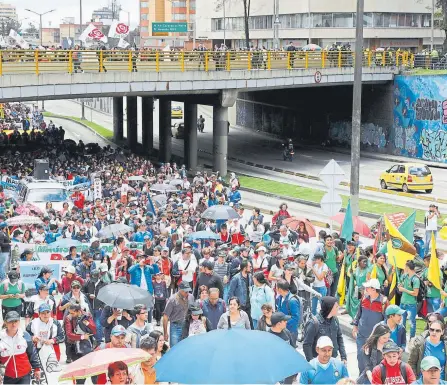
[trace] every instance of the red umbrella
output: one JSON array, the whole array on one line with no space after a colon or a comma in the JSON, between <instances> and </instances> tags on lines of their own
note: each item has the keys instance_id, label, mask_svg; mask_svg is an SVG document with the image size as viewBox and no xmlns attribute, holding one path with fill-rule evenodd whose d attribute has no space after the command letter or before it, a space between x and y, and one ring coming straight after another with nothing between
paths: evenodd
<instances>
[{"instance_id":1,"label":"red umbrella","mask_svg":"<svg viewBox=\"0 0 447 385\"><path fill-rule=\"evenodd\" d=\"M102 374L107 372L109 364L118 361L122 361L129 366L134 365L149 360L151 356L143 350L139 349L128 348L124 349L120 348L111 348L92 352L86 355L68 365L60 376L58 381L68 381L76 379L83 379Z\"/></svg>"},{"instance_id":2,"label":"red umbrella","mask_svg":"<svg viewBox=\"0 0 447 385\"><path fill-rule=\"evenodd\" d=\"M365 237L369 237L370 233L370 227L357 216L353 216L353 225L354 231L360 233L358 234ZM345 216L345 213L339 212L339 213L332 217L331 216L331 220L332 220L343 225ZM341 228L340 231L341 233Z\"/></svg>"},{"instance_id":3,"label":"red umbrella","mask_svg":"<svg viewBox=\"0 0 447 385\"><path fill-rule=\"evenodd\" d=\"M287 226L291 229L295 231L299 228L299 225L302 221L305 225L305 227L309 235L309 237L316 237L316 231L314 227L310 221L308 219L299 217L289 217L291 218L287 218L282 221L282 224Z\"/></svg>"}]
</instances>

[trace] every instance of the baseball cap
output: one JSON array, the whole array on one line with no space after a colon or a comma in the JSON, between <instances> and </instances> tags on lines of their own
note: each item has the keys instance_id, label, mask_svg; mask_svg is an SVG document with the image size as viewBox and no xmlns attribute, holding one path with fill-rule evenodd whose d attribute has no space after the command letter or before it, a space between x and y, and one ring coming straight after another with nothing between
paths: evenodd
<instances>
[{"instance_id":1,"label":"baseball cap","mask_svg":"<svg viewBox=\"0 0 447 385\"><path fill-rule=\"evenodd\" d=\"M179 286L178 285L178 289L186 292L190 292L192 291L190 285L186 282L181 282Z\"/></svg>"},{"instance_id":2,"label":"baseball cap","mask_svg":"<svg viewBox=\"0 0 447 385\"><path fill-rule=\"evenodd\" d=\"M68 267L67 265L64 269L64 272L68 273L75 274L75 270L76 271L74 266L70 265Z\"/></svg>"},{"instance_id":3,"label":"baseball cap","mask_svg":"<svg viewBox=\"0 0 447 385\"><path fill-rule=\"evenodd\" d=\"M163 247L161 251L169 251L169 248L167 247Z\"/></svg>"},{"instance_id":4,"label":"baseball cap","mask_svg":"<svg viewBox=\"0 0 447 385\"><path fill-rule=\"evenodd\" d=\"M39 287L39 291L49 291L49 289L48 285L44 284L41 284Z\"/></svg>"},{"instance_id":5,"label":"baseball cap","mask_svg":"<svg viewBox=\"0 0 447 385\"><path fill-rule=\"evenodd\" d=\"M81 286L81 285L79 281L78 280L74 280L73 282L72 280L71 287L72 288L76 286L82 287Z\"/></svg>"},{"instance_id":6,"label":"baseball cap","mask_svg":"<svg viewBox=\"0 0 447 385\"><path fill-rule=\"evenodd\" d=\"M316 345L317 348L331 347L334 348L332 340L327 336L323 336L319 338Z\"/></svg>"},{"instance_id":7,"label":"baseball cap","mask_svg":"<svg viewBox=\"0 0 447 385\"><path fill-rule=\"evenodd\" d=\"M111 331L111 335L116 336L126 335L126 329L121 325L115 325Z\"/></svg>"},{"instance_id":8,"label":"baseball cap","mask_svg":"<svg viewBox=\"0 0 447 385\"><path fill-rule=\"evenodd\" d=\"M392 352L399 352L400 350L399 346L393 341L388 341L388 342L384 344L383 349L383 354L384 354Z\"/></svg>"},{"instance_id":9,"label":"baseball cap","mask_svg":"<svg viewBox=\"0 0 447 385\"><path fill-rule=\"evenodd\" d=\"M47 303L44 303L40 305L38 310L40 314L41 313L46 311L51 312L51 308L50 307Z\"/></svg>"},{"instance_id":10,"label":"baseball cap","mask_svg":"<svg viewBox=\"0 0 447 385\"><path fill-rule=\"evenodd\" d=\"M380 290L380 283L378 279L374 278L373 278L368 281L362 284L366 288L373 288L377 290Z\"/></svg>"},{"instance_id":11,"label":"baseball cap","mask_svg":"<svg viewBox=\"0 0 447 385\"><path fill-rule=\"evenodd\" d=\"M433 368L437 368L437 369L441 370L441 367L440 362L436 357L432 356L427 356L422 360L420 365L421 369L425 371L429 370Z\"/></svg>"},{"instance_id":12,"label":"baseball cap","mask_svg":"<svg viewBox=\"0 0 447 385\"><path fill-rule=\"evenodd\" d=\"M402 315L406 312L399 307L400 306L394 305L389 305L386 310L385 313L386 316L395 315L395 314Z\"/></svg>"},{"instance_id":13,"label":"baseball cap","mask_svg":"<svg viewBox=\"0 0 447 385\"><path fill-rule=\"evenodd\" d=\"M271 317L271 324L274 325L282 321L287 321L291 319L291 316L285 315L284 313L280 312L275 312Z\"/></svg>"},{"instance_id":14,"label":"baseball cap","mask_svg":"<svg viewBox=\"0 0 447 385\"><path fill-rule=\"evenodd\" d=\"M256 250L257 252L262 251L266 252L268 250L263 246L260 247L256 249L258 250Z\"/></svg>"},{"instance_id":15,"label":"baseball cap","mask_svg":"<svg viewBox=\"0 0 447 385\"><path fill-rule=\"evenodd\" d=\"M5 322L7 322L20 321L20 316L18 312L14 311L10 311L6 314L5 318Z\"/></svg>"},{"instance_id":16,"label":"baseball cap","mask_svg":"<svg viewBox=\"0 0 447 385\"><path fill-rule=\"evenodd\" d=\"M0 228L6 228L7 227L7 223L5 222L1 222L0 224Z\"/></svg>"}]
</instances>

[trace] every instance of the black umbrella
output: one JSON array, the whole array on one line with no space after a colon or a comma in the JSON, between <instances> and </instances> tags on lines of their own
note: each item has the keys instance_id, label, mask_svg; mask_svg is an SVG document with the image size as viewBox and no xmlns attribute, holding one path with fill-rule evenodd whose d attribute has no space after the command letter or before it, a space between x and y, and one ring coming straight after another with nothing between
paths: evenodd
<instances>
[{"instance_id":1,"label":"black umbrella","mask_svg":"<svg viewBox=\"0 0 447 385\"><path fill-rule=\"evenodd\" d=\"M133 309L137 304L142 304L149 308L153 306L153 299L151 294L146 290L134 285L119 283L111 283L100 289L98 293L97 299L103 302L107 305L113 308L126 309Z\"/></svg>"},{"instance_id":2,"label":"black umbrella","mask_svg":"<svg viewBox=\"0 0 447 385\"><path fill-rule=\"evenodd\" d=\"M226 205L216 205L212 206L207 209L202 213L201 218L213 220L219 220L238 219L240 218L239 214L231 207Z\"/></svg>"}]
</instances>

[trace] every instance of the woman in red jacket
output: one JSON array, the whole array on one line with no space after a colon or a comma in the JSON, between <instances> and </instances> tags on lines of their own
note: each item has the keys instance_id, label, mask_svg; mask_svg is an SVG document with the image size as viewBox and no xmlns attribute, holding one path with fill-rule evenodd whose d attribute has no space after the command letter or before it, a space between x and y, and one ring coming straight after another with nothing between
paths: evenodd
<instances>
[{"instance_id":1,"label":"woman in red jacket","mask_svg":"<svg viewBox=\"0 0 447 385\"><path fill-rule=\"evenodd\" d=\"M283 220L291 217L291 216L287 210L288 208L287 204L283 203L282 203L279 208L279 211L273 216L272 220L272 224L276 225L277 226L281 225Z\"/></svg>"}]
</instances>

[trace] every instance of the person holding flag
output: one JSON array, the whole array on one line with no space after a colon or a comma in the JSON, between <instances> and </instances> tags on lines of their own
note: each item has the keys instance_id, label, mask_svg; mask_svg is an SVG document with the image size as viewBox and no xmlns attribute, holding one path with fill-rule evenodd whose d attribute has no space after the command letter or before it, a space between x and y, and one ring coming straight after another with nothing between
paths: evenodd
<instances>
[{"instance_id":1,"label":"person holding flag","mask_svg":"<svg viewBox=\"0 0 447 385\"><path fill-rule=\"evenodd\" d=\"M422 274L421 278L426 288L427 313L432 313L438 311L441 306L441 290L440 277L442 277L442 271L439 269L439 262L434 261L435 263L430 262L433 259L438 259L435 253L433 257L431 253L430 253L424 257L424 263L426 267ZM438 270L437 274L433 272L435 276L435 281L439 281L439 289L437 286L438 282L432 283L428 277L428 275L435 264L438 264ZM433 245L433 239L432 242Z\"/></svg>"},{"instance_id":2,"label":"person holding flag","mask_svg":"<svg viewBox=\"0 0 447 385\"><path fill-rule=\"evenodd\" d=\"M376 262L369 267L367 275L367 280L374 278L378 279L379 282L382 289L382 294L388 297L389 292L389 288L393 278L394 266L392 265L390 269L387 268L386 263L386 257L384 253L379 253L376 258Z\"/></svg>"},{"instance_id":3,"label":"person holding flag","mask_svg":"<svg viewBox=\"0 0 447 385\"><path fill-rule=\"evenodd\" d=\"M367 281L367 272L368 258L363 255L358 257L357 265L354 270L349 283L346 299L346 309L349 315L354 318L357 313L360 301L363 298L364 288L363 284Z\"/></svg>"},{"instance_id":4,"label":"person holding flag","mask_svg":"<svg viewBox=\"0 0 447 385\"><path fill-rule=\"evenodd\" d=\"M420 282L419 278L415 275L415 265L413 261L410 260L406 262L404 272L406 273L402 276L398 285L398 289L402 294L400 306L405 312L403 315L403 324L406 325L407 315L410 312L410 338L415 337L416 331L417 302L418 293L420 289Z\"/></svg>"}]
</instances>

